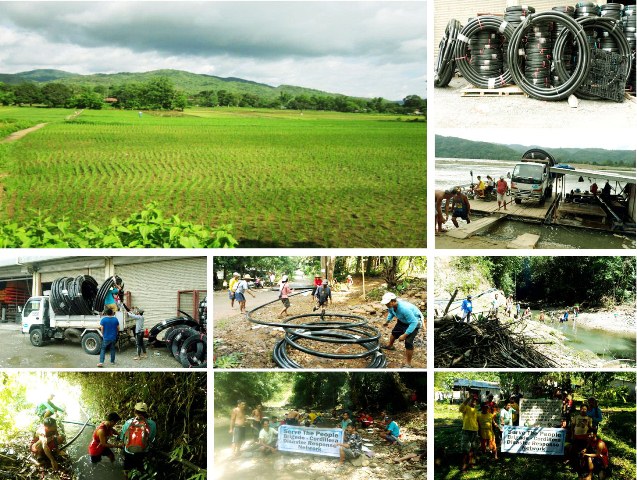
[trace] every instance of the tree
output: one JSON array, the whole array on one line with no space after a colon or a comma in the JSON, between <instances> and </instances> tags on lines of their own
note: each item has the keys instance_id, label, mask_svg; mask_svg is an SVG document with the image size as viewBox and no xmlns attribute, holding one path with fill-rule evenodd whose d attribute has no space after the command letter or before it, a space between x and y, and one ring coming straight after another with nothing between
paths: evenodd
<instances>
[{"instance_id":1,"label":"tree","mask_svg":"<svg viewBox=\"0 0 637 480\"><path fill-rule=\"evenodd\" d=\"M175 96L175 89L172 81L166 77L154 77L145 84L144 104L146 108L154 110L171 110L173 107L173 103Z\"/></svg>"},{"instance_id":2,"label":"tree","mask_svg":"<svg viewBox=\"0 0 637 480\"><path fill-rule=\"evenodd\" d=\"M103 99L101 95L89 89L87 89L81 93L70 98L68 102L67 102L69 106L73 108L88 109L98 110L102 109L104 104Z\"/></svg>"},{"instance_id":3,"label":"tree","mask_svg":"<svg viewBox=\"0 0 637 480\"><path fill-rule=\"evenodd\" d=\"M403 99L403 106L407 112L413 112L417 110L423 112L424 112L426 105L425 101L417 95L409 95Z\"/></svg>"},{"instance_id":4,"label":"tree","mask_svg":"<svg viewBox=\"0 0 637 480\"><path fill-rule=\"evenodd\" d=\"M15 102L18 105L22 105L27 104L31 106L36 103L39 103L41 100L41 92L39 88L35 83L26 82L18 85L14 88Z\"/></svg>"},{"instance_id":5,"label":"tree","mask_svg":"<svg viewBox=\"0 0 637 480\"><path fill-rule=\"evenodd\" d=\"M59 83L47 83L42 87L41 91L43 103L48 107L60 108L66 106L72 95L71 89L66 85Z\"/></svg>"},{"instance_id":6,"label":"tree","mask_svg":"<svg viewBox=\"0 0 637 480\"><path fill-rule=\"evenodd\" d=\"M183 92L177 92L174 97L172 105L172 108L183 112L184 110L188 105L188 99L185 93Z\"/></svg>"}]
</instances>

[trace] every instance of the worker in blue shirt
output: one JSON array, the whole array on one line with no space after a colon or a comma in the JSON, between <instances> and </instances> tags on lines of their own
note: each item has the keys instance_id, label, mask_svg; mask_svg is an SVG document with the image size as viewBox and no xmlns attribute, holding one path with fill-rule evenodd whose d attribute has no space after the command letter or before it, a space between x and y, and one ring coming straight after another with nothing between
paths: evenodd
<instances>
[{"instance_id":1,"label":"worker in blue shirt","mask_svg":"<svg viewBox=\"0 0 637 480\"><path fill-rule=\"evenodd\" d=\"M381 303L387 306L388 310L388 316L384 327L388 327L391 321L395 318L397 319L396 324L392 330L389 343L381 348L389 350L395 350L394 343L397 340L405 342L405 367L410 369L414 350L414 339L418 333L424 319L422 312L414 305L403 300L398 300L395 294L387 291L382 298Z\"/></svg>"},{"instance_id":2,"label":"worker in blue shirt","mask_svg":"<svg viewBox=\"0 0 637 480\"><path fill-rule=\"evenodd\" d=\"M467 321L465 322L470 323L472 310L473 306L472 305L472 296L468 295L465 300L463 300L461 307L461 312L462 322Z\"/></svg>"}]
</instances>

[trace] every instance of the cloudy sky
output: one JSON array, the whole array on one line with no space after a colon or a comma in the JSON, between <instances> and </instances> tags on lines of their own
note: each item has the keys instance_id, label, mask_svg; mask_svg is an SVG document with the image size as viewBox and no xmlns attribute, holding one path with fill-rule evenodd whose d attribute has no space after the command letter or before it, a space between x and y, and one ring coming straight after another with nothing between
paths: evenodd
<instances>
[{"instance_id":1,"label":"cloudy sky","mask_svg":"<svg viewBox=\"0 0 637 480\"><path fill-rule=\"evenodd\" d=\"M409 94L426 95L426 1L342 2L268 2L5 2L0 3L0 73L14 73L41 68L53 68L81 74L149 71L162 68L169 68L224 77L237 77L273 85L288 84L359 96L400 99Z\"/></svg>"}]
</instances>

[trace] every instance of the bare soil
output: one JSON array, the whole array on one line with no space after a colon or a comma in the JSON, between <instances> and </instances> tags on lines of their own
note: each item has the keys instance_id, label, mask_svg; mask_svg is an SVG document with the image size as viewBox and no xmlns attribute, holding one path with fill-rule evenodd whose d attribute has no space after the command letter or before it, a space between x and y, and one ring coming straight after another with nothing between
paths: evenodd
<instances>
[{"instance_id":1,"label":"bare soil","mask_svg":"<svg viewBox=\"0 0 637 480\"><path fill-rule=\"evenodd\" d=\"M277 342L284 338L285 333L281 327L267 327L250 322L245 315L240 314L236 305L234 312L230 307L226 292L217 292L214 298L214 359L233 354L239 361L234 365L223 365L228 367L251 368L278 368L272 357L273 350ZM352 287L351 291L332 291L333 303L327 309L325 314L336 313L360 316L367 320L369 325L381 331L381 344L388 343L392 325L388 328L383 327L386 317L378 302L365 301L362 297L362 289L360 284ZM304 368L366 368L370 361L370 357L355 359L329 359L316 356L287 347L289 356ZM303 339L297 343L322 352L337 353L363 353L366 349L359 345L339 345ZM415 349L412 364L414 368L426 368L426 325L420 331L415 340ZM288 315L311 314L314 302L311 296L298 295L291 298L291 306ZM387 358L387 368L401 368L405 363L405 354L404 343L396 342L394 351L382 350ZM282 309L282 303L276 302L252 314L254 318L269 322L283 322L277 317ZM256 292L257 299L252 299L248 294L248 309L252 308L277 298L276 292ZM370 291L381 286L383 282L379 279L366 280L366 290ZM426 287L419 298L399 297L416 304L426 298ZM370 303L379 309L371 313ZM362 313L362 306L367 306L368 312ZM309 318L310 321L319 320L318 316Z\"/></svg>"},{"instance_id":2,"label":"bare soil","mask_svg":"<svg viewBox=\"0 0 637 480\"><path fill-rule=\"evenodd\" d=\"M22 138L28 134L41 128L47 125L47 123L41 123L26 129L20 130L9 135L0 141L0 143L10 143L18 140Z\"/></svg>"}]
</instances>

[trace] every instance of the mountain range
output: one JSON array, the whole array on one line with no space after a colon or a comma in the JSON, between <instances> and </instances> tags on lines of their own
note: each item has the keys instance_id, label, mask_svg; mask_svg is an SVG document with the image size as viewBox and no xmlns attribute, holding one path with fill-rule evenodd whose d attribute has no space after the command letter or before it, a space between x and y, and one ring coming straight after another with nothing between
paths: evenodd
<instances>
[{"instance_id":1,"label":"mountain range","mask_svg":"<svg viewBox=\"0 0 637 480\"><path fill-rule=\"evenodd\" d=\"M145 82L154 77L160 76L169 78L177 88L184 91L188 94L195 94L205 90L225 90L232 93L243 94L248 93L255 94L262 98L276 98L283 92L294 96L304 94L309 96L313 95L322 96L340 96L340 94L326 92L314 89L288 85L273 86L239 78L231 77L227 78L202 74L197 74L179 70L165 69L139 73L124 72L112 74L101 74L82 75L54 69L38 69L14 74L0 74L0 82L13 85L25 82L45 83L52 82L58 82L70 85L78 84L94 86L100 85L109 86L126 83L139 82Z\"/></svg>"}]
</instances>

